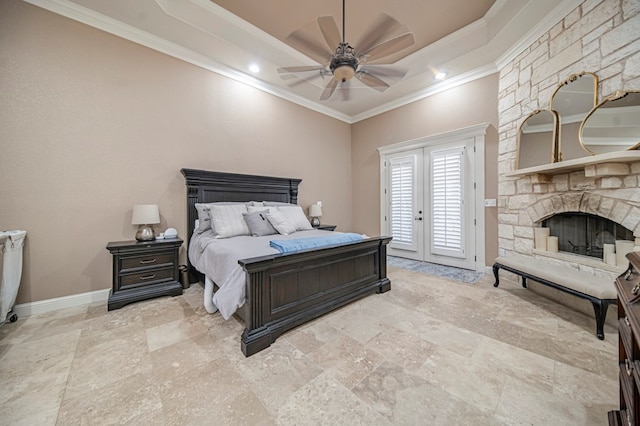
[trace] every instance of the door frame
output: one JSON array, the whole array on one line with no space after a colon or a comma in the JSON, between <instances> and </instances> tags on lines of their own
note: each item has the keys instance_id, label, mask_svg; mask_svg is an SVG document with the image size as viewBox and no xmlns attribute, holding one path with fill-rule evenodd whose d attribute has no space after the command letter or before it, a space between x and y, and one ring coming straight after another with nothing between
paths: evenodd
<instances>
[{"instance_id":1,"label":"door frame","mask_svg":"<svg viewBox=\"0 0 640 426\"><path fill-rule=\"evenodd\" d=\"M448 132L383 146L378 148L380 159L380 229L381 235L389 235L389 224L386 218L389 203L385 191L387 184L385 163L388 155L416 149L451 143L465 139L473 138L475 151L474 160L474 172L473 177L475 185L474 198L475 233L474 262L476 272L485 272L485 214L484 210L485 186L485 137L489 124L483 123L476 125Z\"/></svg>"}]
</instances>

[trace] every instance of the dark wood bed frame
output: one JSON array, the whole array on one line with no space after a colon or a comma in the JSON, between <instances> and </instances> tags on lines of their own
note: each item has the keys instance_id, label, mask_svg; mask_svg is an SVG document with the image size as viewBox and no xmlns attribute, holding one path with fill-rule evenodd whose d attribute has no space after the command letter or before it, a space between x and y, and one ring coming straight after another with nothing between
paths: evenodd
<instances>
[{"instance_id":1,"label":"dark wood bed frame","mask_svg":"<svg viewBox=\"0 0 640 426\"><path fill-rule=\"evenodd\" d=\"M373 293L382 293L390 290L390 281L387 277L386 249L391 237L373 237L362 241L295 253L272 255L238 260L246 275L246 303L235 313L245 322L245 329L241 337L241 349L245 356L249 356L270 346L282 333L347 304ZM299 179L247 175L189 169L182 169L187 188L187 212L188 242L192 234L197 214L195 204L227 201L275 201L297 204ZM191 278L203 281L203 275L190 264Z\"/></svg>"}]
</instances>

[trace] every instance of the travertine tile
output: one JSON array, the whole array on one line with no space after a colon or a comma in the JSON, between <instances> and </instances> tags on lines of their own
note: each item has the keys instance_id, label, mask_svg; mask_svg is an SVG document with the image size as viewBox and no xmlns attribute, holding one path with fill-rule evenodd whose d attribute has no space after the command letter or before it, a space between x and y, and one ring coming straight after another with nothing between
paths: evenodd
<instances>
[{"instance_id":1,"label":"travertine tile","mask_svg":"<svg viewBox=\"0 0 640 426\"><path fill-rule=\"evenodd\" d=\"M356 341L346 336L324 345L307 355L310 359L334 377L350 390L353 387L370 373L386 359L383 356L371 350L366 348Z\"/></svg>"},{"instance_id":2,"label":"travertine tile","mask_svg":"<svg viewBox=\"0 0 640 426\"><path fill-rule=\"evenodd\" d=\"M505 279L496 289L490 275L473 285L397 268L389 268L392 291L370 296L283 334L267 349L246 359L240 350L240 336L245 326L237 317L224 321L219 314L208 315L202 308L202 286L193 284L182 296L151 299L108 312L105 304L95 304L26 318L0 327L0 417L2 423L31 425L96 424L234 424L279 425L354 424L379 425L404 424L508 425L517 424L605 424L607 411L618 407L617 333L614 326L606 325L604 342L595 338L593 317L572 310Z\"/></svg>"},{"instance_id":3,"label":"travertine tile","mask_svg":"<svg viewBox=\"0 0 640 426\"><path fill-rule=\"evenodd\" d=\"M57 423L62 425L99 424L141 424L146 422L162 413L162 406L157 387L149 373L137 373L94 390L89 399L85 394L72 397L66 397L61 406Z\"/></svg>"},{"instance_id":4,"label":"travertine tile","mask_svg":"<svg viewBox=\"0 0 640 426\"><path fill-rule=\"evenodd\" d=\"M290 396L286 402L278 409L277 424L282 425L317 425L321 424L334 425L384 425L388 426L392 424L380 414L370 405L364 402L328 373L323 373Z\"/></svg>"}]
</instances>

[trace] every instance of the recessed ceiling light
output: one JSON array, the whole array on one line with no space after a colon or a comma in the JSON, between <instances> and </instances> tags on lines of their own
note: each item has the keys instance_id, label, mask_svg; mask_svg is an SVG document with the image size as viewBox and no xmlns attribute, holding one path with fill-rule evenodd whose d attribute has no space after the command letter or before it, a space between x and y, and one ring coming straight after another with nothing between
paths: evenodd
<instances>
[{"instance_id":1,"label":"recessed ceiling light","mask_svg":"<svg viewBox=\"0 0 640 426\"><path fill-rule=\"evenodd\" d=\"M444 80L447 74L444 72L439 72L435 74L435 78L439 80Z\"/></svg>"},{"instance_id":2,"label":"recessed ceiling light","mask_svg":"<svg viewBox=\"0 0 640 426\"><path fill-rule=\"evenodd\" d=\"M256 73L260 72L260 68L259 66L255 64L251 64L249 67L249 69L252 73Z\"/></svg>"}]
</instances>

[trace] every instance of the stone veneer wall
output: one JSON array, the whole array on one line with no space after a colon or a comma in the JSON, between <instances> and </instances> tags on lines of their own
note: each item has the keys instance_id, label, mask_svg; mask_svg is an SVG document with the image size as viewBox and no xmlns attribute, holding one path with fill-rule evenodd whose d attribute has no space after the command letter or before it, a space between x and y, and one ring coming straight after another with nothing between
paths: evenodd
<instances>
[{"instance_id":1,"label":"stone veneer wall","mask_svg":"<svg viewBox=\"0 0 640 426\"><path fill-rule=\"evenodd\" d=\"M640 0L601 0L597 1L585 1L509 63L501 69L499 87L499 189L499 246L501 254L512 252L534 256L541 255L534 251L534 228L539 221L555 213L567 211L581 211L601 215L617 222L634 231L638 245L640 234L640 162L603 164L588 167L584 170L552 175L504 176L515 168L518 127L529 113L539 108L548 108L550 98L557 86L572 74L589 70L599 77L599 99L618 90L640 90ZM602 276L613 277L617 273L589 262L560 256L549 261L561 263Z\"/></svg>"}]
</instances>

